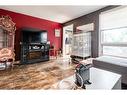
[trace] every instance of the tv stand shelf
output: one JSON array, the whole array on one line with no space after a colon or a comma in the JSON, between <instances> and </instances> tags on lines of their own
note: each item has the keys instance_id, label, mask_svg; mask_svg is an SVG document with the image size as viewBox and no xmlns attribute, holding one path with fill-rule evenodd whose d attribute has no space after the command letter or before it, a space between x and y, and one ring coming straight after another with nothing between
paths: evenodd
<instances>
[{"instance_id":1,"label":"tv stand shelf","mask_svg":"<svg viewBox=\"0 0 127 95\"><path fill-rule=\"evenodd\" d=\"M32 44L27 44L23 45L22 43L21 48L22 46L21 50L22 48L21 53L21 63L24 63L22 64L27 63L32 63L44 61L48 61L49 59L49 44L45 44L44 46L44 44L40 46L39 45L39 49L29 49L32 48L31 45ZM33 48L34 46L38 46L37 45L33 45L32 43ZM43 46L43 49L40 48Z\"/></svg>"},{"instance_id":2,"label":"tv stand shelf","mask_svg":"<svg viewBox=\"0 0 127 95\"><path fill-rule=\"evenodd\" d=\"M29 50L29 52L38 51L42 51L42 52L46 50L42 49L34 49L36 50L33 49L31 50Z\"/></svg>"},{"instance_id":3,"label":"tv stand shelf","mask_svg":"<svg viewBox=\"0 0 127 95\"><path fill-rule=\"evenodd\" d=\"M30 45L45 45L47 43L27 43Z\"/></svg>"}]
</instances>

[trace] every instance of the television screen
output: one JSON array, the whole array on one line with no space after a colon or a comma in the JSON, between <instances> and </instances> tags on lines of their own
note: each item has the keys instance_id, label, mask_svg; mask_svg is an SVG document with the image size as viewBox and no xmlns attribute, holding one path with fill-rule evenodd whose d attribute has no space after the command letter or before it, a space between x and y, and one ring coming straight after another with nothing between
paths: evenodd
<instances>
[{"instance_id":1,"label":"television screen","mask_svg":"<svg viewBox=\"0 0 127 95\"><path fill-rule=\"evenodd\" d=\"M23 42L26 43L43 43L47 42L47 31L43 30L39 31L30 31L26 30L21 32L23 32Z\"/></svg>"},{"instance_id":2,"label":"television screen","mask_svg":"<svg viewBox=\"0 0 127 95\"><path fill-rule=\"evenodd\" d=\"M29 36L30 40L29 38L30 42L32 42L35 43L33 42L38 43L42 43L47 42L47 33L43 31L41 32L31 32Z\"/></svg>"}]
</instances>

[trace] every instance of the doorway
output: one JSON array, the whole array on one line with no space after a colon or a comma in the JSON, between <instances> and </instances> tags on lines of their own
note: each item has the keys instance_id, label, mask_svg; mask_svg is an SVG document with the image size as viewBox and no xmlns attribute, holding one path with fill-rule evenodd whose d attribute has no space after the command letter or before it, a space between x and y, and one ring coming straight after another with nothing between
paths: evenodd
<instances>
[{"instance_id":1,"label":"doorway","mask_svg":"<svg viewBox=\"0 0 127 95\"><path fill-rule=\"evenodd\" d=\"M63 57L66 57L71 55L72 47L73 33L73 24L63 27Z\"/></svg>"}]
</instances>

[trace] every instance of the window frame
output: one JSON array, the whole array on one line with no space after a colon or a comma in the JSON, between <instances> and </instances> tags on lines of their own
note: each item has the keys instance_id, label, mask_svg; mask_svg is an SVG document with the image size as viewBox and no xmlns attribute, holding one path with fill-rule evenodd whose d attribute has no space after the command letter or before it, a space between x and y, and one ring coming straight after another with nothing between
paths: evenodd
<instances>
[{"instance_id":1,"label":"window frame","mask_svg":"<svg viewBox=\"0 0 127 95\"><path fill-rule=\"evenodd\" d=\"M108 30L118 29L127 28L127 26L118 27L112 28L105 29L107 28L103 29L101 29L101 22L102 24L101 19L101 14L102 14L114 11L123 7L123 6L120 7L119 7L103 12L101 12L99 16L99 43L98 48L99 46L99 51L98 52L99 56L106 55L115 56L125 58L127 58L127 56L124 56L126 57L116 55L106 54L103 53L103 47L106 46L110 46L114 47L112 46L117 47L127 47L127 42L117 42L119 43L115 42L103 42L103 35L102 31L107 31L105 30L109 31Z\"/></svg>"}]
</instances>

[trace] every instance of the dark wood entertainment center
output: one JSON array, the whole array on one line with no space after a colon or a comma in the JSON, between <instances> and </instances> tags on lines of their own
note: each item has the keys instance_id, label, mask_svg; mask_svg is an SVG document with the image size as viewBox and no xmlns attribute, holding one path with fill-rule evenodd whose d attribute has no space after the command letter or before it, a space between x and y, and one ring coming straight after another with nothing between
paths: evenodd
<instances>
[{"instance_id":1,"label":"dark wood entertainment center","mask_svg":"<svg viewBox=\"0 0 127 95\"><path fill-rule=\"evenodd\" d=\"M49 59L49 51L50 45L48 44L47 43L47 38L46 40L46 41L43 41L43 38L46 38L48 37L43 37L46 36L46 35L43 36L43 32L47 32L48 31L34 29L28 28L23 28L22 33L21 49L21 64L32 63L40 62L44 61L48 61ZM40 34L41 32L42 34Z\"/></svg>"}]
</instances>

